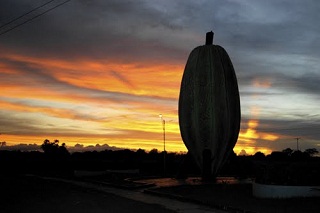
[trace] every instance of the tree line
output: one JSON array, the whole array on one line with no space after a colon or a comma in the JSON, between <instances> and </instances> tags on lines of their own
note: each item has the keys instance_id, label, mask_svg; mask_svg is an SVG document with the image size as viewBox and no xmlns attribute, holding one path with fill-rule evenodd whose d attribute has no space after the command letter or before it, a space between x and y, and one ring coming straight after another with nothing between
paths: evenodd
<instances>
[{"instance_id":1,"label":"tree line","mask_svg":"<svg viewBox=\"0 0 320 213\"><path fill-rule=\"evenodd\" d=\"M67 148L65 143L59 144L59 140L50 141L46 139L41 146L43 152L35 151L28 152L14 151L0 151L0 155L1 171L14 174L31 173L50 175L60 175L72 177L76 170L96 171L137 169L140 176L161 176L165 175L170 177L183 178L202 175L200 169L193 159L191 155L186 153L174 153L160 152L155 149L148 152L142 149L133 151L128 149L118 150L91 151L70 153ZM238 178L253 178L262 183L277 183L296 184L309 182L319 184L320 180L320 158L315 156L319 151L313 147L304 151L294 150L289 148L266 155L262 152L258 152L250 156L238 156L233 152L229 157L228 162L220 169L219 176L232 176Z\"/></svg>"}]
</instances>

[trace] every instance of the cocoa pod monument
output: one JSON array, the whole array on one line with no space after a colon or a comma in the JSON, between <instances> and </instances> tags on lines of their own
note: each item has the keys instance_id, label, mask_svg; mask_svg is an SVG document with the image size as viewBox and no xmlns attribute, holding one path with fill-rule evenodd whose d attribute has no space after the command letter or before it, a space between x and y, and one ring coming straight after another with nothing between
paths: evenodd
<instances>
[{"instance_id":1,"label":"cocoa pod monument","mask_svg":"<svg viewBox=\"0 0 320 213\"><path fill-rule=\"evenodd\" d=\"M180 91L178 111L180 131L182 139L188 150L194 158L196 162L201 169L202 179L204 181L214 180L219 170L223 165L232 151L237 141L240 128L241 113L240 106L240 99L236 75L231 61L225 49L218 45L213 45L213 37L214 33L211 31L206 34L206 41L205 45L196 47L190 54L185 67L182 79Z\"/></svg>"}]
</instances>

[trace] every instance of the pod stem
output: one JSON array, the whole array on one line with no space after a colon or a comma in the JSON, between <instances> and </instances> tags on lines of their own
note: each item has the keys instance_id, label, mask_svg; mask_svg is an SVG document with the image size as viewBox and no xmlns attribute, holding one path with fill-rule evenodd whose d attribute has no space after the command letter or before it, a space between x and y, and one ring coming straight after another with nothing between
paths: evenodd
<instances>
[{"instance_id":1,"label":"pod stem","mask_svg":"<svg viewBox=\"0 0 320 213\"><path fill-rule=\"evenodd\" d=\"M213 43L213 38L214 34L211 30L210 32L207 32L206 35L206 41L205 45L212 45Z\"/></svg>"}]
</instances>

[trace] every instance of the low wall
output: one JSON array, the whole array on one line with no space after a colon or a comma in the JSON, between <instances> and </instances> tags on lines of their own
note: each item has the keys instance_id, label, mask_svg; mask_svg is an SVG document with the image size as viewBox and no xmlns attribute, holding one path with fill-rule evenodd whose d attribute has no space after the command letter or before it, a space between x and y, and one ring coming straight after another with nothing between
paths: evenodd
<instances>
[{"instance_id":1,"label":"low wall","mask_svg":"<svg viewBox=\"0 0 320 213\"><path fill-rule=\"evenodd\" d=\"M254 181L253 186L253 196L260 198L283 198L304 197L320 197L320 186L295 186L275 185L270 185L255 183Z\"/></svg>"}]
</instances>

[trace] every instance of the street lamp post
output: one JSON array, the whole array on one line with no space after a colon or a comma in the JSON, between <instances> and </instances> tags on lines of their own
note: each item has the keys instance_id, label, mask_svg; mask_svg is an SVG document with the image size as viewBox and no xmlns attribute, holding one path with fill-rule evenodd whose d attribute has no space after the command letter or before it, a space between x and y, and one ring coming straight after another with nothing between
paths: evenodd
<instances>
[{"instance_id":1,"label":"street lamp post","mask_svg":"<svg viewBox=\"0 0 320 213\"><path fill-rule=\"evenodd\" d=\"M296 138L294 139L296 139L297 147L297 151L301 150L299 148L299 139L301 138L298 137Z\"/></svg>"},{"instance_id":2,"label":"street lamp post","mask_svg":"<svg viewBox=\"0 0 320 213\"><path fill-rule=\"evenodd\" d=\"M165 138L166 140L165 135L165 119L164 119L162 114L159 114L160 119L161 118L163 130L163 172L165 177L166 169L166 147Z\"/></svg>"}]
</instances>

